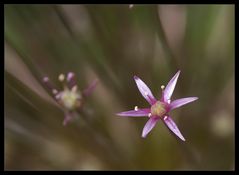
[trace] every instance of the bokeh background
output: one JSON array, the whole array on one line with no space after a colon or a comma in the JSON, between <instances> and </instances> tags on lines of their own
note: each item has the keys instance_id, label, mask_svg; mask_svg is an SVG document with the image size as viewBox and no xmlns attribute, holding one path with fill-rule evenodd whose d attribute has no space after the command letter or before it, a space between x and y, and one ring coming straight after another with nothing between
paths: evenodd
<instances>
[{"instance_id":1,"label":"bokeh background","mask_svg":"<svg viewBox=\"0 0 239 175\"><path fill-rule=\"evenodd\" d=\"M5 170L234 170L235 165L234 112L234 73L235 47L234 42L235 32L234 28L235 22L234 5L135 5L131 8L128 4L120 5L4 5L5 85L4 118ZM133 75L138 75L151 89L156 97L160 98L160 86L165 85L180 68L181 73L173 95L173 99L190 96L198 96L199 100L183 107L177 109L171 113L174 119L185 138L186 142L181 141L172 135L161 121L145 139L141 138L141 132L148 118L121 118L114 113L133 109L136 105L140 107L148 107L147 101L140 94L133 79ZM76 72L78 85L82 90L97 77L100 81L95 90L88 99L84 107L85 113L80 113L65 128L62 124L64 114L61 107L53 100L52 95L41 81L44 76L48 76L55 85L61 90L62 86L58 79L59 73Z\"/></svg>"}]
</instances>

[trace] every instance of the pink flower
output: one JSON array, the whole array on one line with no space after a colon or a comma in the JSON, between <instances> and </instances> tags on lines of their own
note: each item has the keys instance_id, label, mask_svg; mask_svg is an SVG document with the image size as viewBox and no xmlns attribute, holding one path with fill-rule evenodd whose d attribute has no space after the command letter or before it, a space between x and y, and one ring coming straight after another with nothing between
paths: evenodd
<instances>
[{"instance_id":1,"label":"pink flower","mask_svg":"<svg viewBox=\"0 0 239 175\"><path fill-rule=\"evenodd\" d=\"M61 81L63 85L63 90L57 90L50 81L48 77L43 77L43 81L51 92L52 92L55 101L62 106L64 111L65 111L65 117L63 123L64 127L72 118L72 114L73 116L74 112L80 111L84 102L86 97L90 95L96 86L98 80L93 81L86 89L81 92L78 88L75 77L75 74L72 72L68 72L66 79L64 74L60 74L58 78L60 82Z\"/></svg>"},{"instance_id":2,"label":"pink flower","mask_svg":"<svg viewBox=\"0 0 239 175\"><path fill-rule=\"evenodd\" d=\"M153 95L151 91L147 86L139 77L135 76L134 77L135 81L140 92L143 96L148 102L151 106L150 108L142 108L140 109L136 106L134 110L118 113L116 114L120 116L131 117L143 117L148 116L149 118L143 129L142 136L144 139L150 131L154 128L157 122L161 119L172 132L182 140L185 141L185 139L182 135L177 126L170 116L169 112L177 108L194 101L198 99L198 97L190 97L178 99L171 102L171 97L172 95L177 82L178 76L179 78L180 71L178 71L171 80L170 80L165 89L164 90L164 86L161 86L162 92L162 96L160 100L157 100Z\"/></svg>"}]
</instances>

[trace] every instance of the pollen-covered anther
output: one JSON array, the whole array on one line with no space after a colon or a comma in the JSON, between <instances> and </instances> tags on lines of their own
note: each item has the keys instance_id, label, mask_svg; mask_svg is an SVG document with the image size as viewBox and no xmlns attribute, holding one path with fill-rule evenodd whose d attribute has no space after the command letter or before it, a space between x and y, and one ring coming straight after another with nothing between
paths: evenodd
<instances>
[{"instance_id":1,"label":"pollen-covered anther","mask_svg":"<svg viewBox=\"0 0 239 175\"><path fill-rule=\"evenodd\" d=\"M137 111L138 111L138 106L135 106L134 110Z\"/></svg>"},{"instance_id":2,"label":"pollen-covered anther","mask_svg":"<svg viewBox=\"0 0 239 175\"><path fill-rule=\"evenodd\" d=\"M149 112L148 117L151 117L153 115L150 113Z\"/></svg>"},{"instance_id":3,"label":"pollen-covered anther","mask_svg":"<svg viewBox=\"0 0 239 175\"><path fill-rule=\"evenodd\" d=\"M48 82L49 80L49 78L48 77L44 77L43 80L44 82Z\"/></svg>"},{"instance_id":4,"label":"pollen-covered anther","mask_svg":"<svg viewBox=\"0 0 239 175\"><path fill-rule=\"evenodd\" d=\"M53 94L57 94L59 92L55 89L53 89L52 92Z\"/></svg>"},{"instance_id":5,"label":"pollen-covered anther","mask_svg":"<svg viewBox=\"0 0 239 175\"><path fill-rule=\"evenodd\" d=\"M61 97L62 93L60 93L56 95L55 97L58 101Z\"/></svg>"},{"instance_id":6,"label":"pollen-covered anther","mask_svg":"<svg viewBox=\"0 0 239 175\"><path fill-rule=\"evenodd\" d=\"M78 88L76 84L75 86L72 87L72 91L75 92L76 92Z\"/></svg>"},{"instance_id":7,"label":"pollen-covered anther","mask_svg":"<svg viewBox=\"0 0 239 175\"><path fill-rule=\"evenodd\" d=\"M64 74L60 74L58 78L60 82L61 80L61 82L64 81L65 77L65 75Z\"/></svg>"},{"instance_id":8,"label":"pollen-covered anther","mask_svg":"<svg viewBox=\"0 0 239 175\"><path fill-rule=\"evenodd\" d=\"M165 121L167 118L167 116L165 116L164 119Z\"/></svg>"},{"instance_id":9,"label":"pollen-covered anther","mask_svg":"<svg viewBox=\"0 0 239 175\"><path fill-rule=\"evenodd\" d=\"M164 85L161 85L161 86L162 91L165 87Z\"/></svg>"}]
</instances>

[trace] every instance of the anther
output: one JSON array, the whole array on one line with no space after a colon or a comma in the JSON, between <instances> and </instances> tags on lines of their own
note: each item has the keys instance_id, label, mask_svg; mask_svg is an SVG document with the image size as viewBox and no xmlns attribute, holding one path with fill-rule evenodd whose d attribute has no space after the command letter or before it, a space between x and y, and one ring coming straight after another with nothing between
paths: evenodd
<instances>
[{"instance_id":1,"label":"anther","mask_svg":"<svg viewBox=\"0 0 239 175\"><path fill-rule=\"evenodd\" d=\"M167 116L165 116L164 119L165 121L167 118Z\"/></svg>"},{"instance_id":2,"label":"anther","mask_svg":"<svg viewBox=\"0 0 239 175\"><path fill-rule=\"evenodd\" d=\"M61 81L64 81L65 77L65 75L64 74L60 74L58 78L60 82Z\"/></svg>"},{"instance_id":3,"label":"anther","mask_svg":"<svg viewBox=\"0 0 239 175\"><path fill-rule=\"evenodd\" d=\"M55 97L58 101L60 99L62 94L60 93L55 96Z\"/></svg>"},{"instance_id":4,"label":"anther","mask_svg":"<svg viewBox=\"0 0 239 175\"><path fill-rule=\"evenodd\" d=\"M50 81L48 77L44 77L42 81L43 81L44 85L45 84L49 91L53 91L53 89L55 89L53 85Z\"/></svg>"},{"instance_id":5,"label":"anther","mask_svg":"<svg viewBox=\"0 0 239 175\"><path fill-rule=\"evenodd\" d=\"M58 92L56 89L52 89L52 93L55 94L59 93Z\"/></svg>"},{"instance_id":6,"label":"anther","mask_svg":"<svg viewBox=\"0 0 239 175\"><path fill-rule=\"evenodd\" d=\"M134 110L137 111L138 111L138 106L135 106Z\"/></svg>"},{"instance_id":7,"label":"anther","mask_svg":"<svg viewBox=\"0 0 239 175\"><path fill-rule=\"evenodd\" d=\"M150 113L149 112L148 117L151 117L153 115Z\"/></svg>"},{"instance_id":8,"label":"anther","mask_svg":"<svg viewBox=\"0 0 239 175\"><path fill-rule=\"evenodd\" d=\"M163 84L161 87L162 91L165 87Z\"/></svg>"},{"instance_id":9,"label":"anther","mask_svg":"<svg viewBox=\"0 0 239 175\"><path fill-rule=\"evenodd\" d=\"M48 82L49 80L49 78L48 77L44 77L43 80L44 82Z\"/></svg>"},{"instance_id":10,"label":"anther","mask_svg":"<svg viewBox=\"0 0 239 175\"><path fill-rule=\"evenodd\" d=\"M78 85L76 85L72 87L72 91L75 92L76 92L78 87L76 86Z\"/></svg>"}]
</instances>

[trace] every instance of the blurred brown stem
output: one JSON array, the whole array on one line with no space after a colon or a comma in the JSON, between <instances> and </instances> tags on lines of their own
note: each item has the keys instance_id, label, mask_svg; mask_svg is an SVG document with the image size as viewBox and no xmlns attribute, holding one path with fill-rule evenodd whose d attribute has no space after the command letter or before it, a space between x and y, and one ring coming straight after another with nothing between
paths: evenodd
<instances>
[{"instance_id":1,"label":"blurred brown stem","mask_svg":"<svg viewBox=\"0 0 239 175\"><path fill-rule=\"evenodd\" d=\"M155 22L156 28L157 33L161 41L163 48L163 49L165 52L168 59L166 59L169 63L169 67L170 65L172 69L170 70L177 70L179 67L174 55L173 54L170 47L165 33L163 29L161 20L158 13L158 7L156 6L154 6L152 11Z\"/></svg>"}]
</instances>

